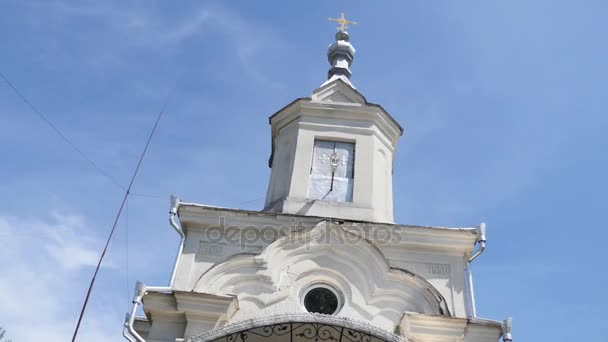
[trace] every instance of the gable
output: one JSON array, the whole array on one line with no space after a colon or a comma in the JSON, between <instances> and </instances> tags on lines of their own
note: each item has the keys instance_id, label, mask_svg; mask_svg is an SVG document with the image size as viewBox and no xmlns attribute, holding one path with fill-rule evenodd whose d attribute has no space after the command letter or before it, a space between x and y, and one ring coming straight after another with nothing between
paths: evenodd
<instances>
[{"instance_id":1,"label":"gable","mask_svg":"<svg viewBox=\"0 0 608 342\"><path fill-rule=\"evenodd\" d=\"M354 102L352 98L350 98L342 92L338 90L332 93L328 96L326 98L322 99L322 101L329 102Z\"/></svg>"},{"instance_id":2,"label":"gable","mask_svg":"<svg viewBox=\"0 0 608 342\"><path fill-rule=\"evenodd\" d=\"M339 79L333 81L320 87L313 91L312 98L311 96L312 101L320 102L341 103L366 104L366 100L359 92L343 81Z\"/></svg>"}]
</instances>

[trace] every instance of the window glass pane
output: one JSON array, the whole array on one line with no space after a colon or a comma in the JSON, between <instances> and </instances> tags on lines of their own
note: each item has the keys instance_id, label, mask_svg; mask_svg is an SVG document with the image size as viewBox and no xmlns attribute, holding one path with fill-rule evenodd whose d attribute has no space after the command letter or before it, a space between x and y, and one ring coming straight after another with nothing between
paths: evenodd
<instances>
[{"instance_id":1,"label":"window glass pane","mask_svg":"<svg viewBox=\"0 0 608 342\"><path fill-rule=\"evenodd\" d=\"M321 140L315 140L311 172L309 183L308 198L313 199L331 201L352 201L354 168L354 150L355 144L351 143ZM333 153L339 162L335 170L332 169L331 160Z\"/></svg>"},{"instance_id":2,"label":"window glass pane","mask_svg":"<svg viewBox=\"0 0 608 342\"><path fill-rule=\"evenodd\" d=\"M314 313L317 313L329 315L333 314L337 311L338 307L338 299L335 293L327 288L320 287L311 290L307 293L304 299L304 305L307 311Z\"/></svg>"}]
</instances>

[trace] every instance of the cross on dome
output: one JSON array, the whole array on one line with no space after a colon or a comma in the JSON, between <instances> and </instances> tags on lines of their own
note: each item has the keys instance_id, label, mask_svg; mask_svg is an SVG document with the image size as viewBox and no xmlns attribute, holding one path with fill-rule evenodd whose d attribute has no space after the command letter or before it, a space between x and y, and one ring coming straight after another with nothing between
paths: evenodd
<instances>
[{"instance_id":1,"label":"cross on dome","mask_svg":"<svg viewBox=\"0 0 608 342\"><path fill-rule=\"evenodd\" d=\"M341 26L336 29L341 32L345 32L345 29L348 28L347 24L355 25L359 24L356 22L347 20L345 17L343 12L342 11L340 18L328 18L329 21L334 21L339 23L340 25Z\"/></svg>"}]
</instances>

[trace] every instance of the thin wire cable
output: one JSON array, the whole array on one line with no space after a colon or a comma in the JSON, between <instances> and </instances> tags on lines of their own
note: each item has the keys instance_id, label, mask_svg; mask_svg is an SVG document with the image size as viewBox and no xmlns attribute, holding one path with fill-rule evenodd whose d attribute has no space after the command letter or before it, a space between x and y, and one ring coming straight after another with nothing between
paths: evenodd
<instances>
[{"instance_id":1,"label":"thin wire cable","mask_svg":"<svg viewBox=\"0 0 608 342\"><path fill-rule=\"evenodd\" d=\"M149 136L144 149L141 155L125 193L123 199L119 208L109 235L101 255L98 262L87 292L72 339L72 342L75 342L90 296L94 284L102 262L104 258L111 240L116 228L119 219L131 190L133 184L141 165L146 152L160 120L163 114L169 99L168 96L163 106L156 119L155 123Z\"/></svg>"},{"instance_id":2,"label":"thin wire cable","mask_svg":"<svg viewBox=\"0 0 608 342\"><path fill-rule=\"evenodd\" d=\"M265 199L265 197L260 197L255 199L242 202L239 203L239 205L247 204L255 202L261 200Z\"/></svg>"},{"instance_id":3,"label":"thin wire cable","mask_svg":"<svg viewBox=\"0 0 608 342\"><path fill-rule=\"evenodd\" d=\"M125 191L128 190L123 186L113 177L98 166L97 164L84 154L84 152L80 149L65 135L44 115L10 82L1 71L0 76L19 97L29 106L32 111L50 127L69 145L83 158L100 173L110 180L110 181Z\"/></svg>"}]
</instances>

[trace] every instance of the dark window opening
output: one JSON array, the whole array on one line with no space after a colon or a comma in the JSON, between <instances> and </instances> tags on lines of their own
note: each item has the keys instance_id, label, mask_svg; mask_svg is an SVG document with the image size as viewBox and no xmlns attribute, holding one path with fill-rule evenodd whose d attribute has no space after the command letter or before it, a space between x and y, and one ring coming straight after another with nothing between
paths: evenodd
<instances>
[{"instance_id":1,"label":"dark window opening","mask_svg":"<svg viewBox=\"0 0 608 342\"><path fill-rule=\"evenodd\" d=\"M329 289L323 287L319 287L310 290L306 294L304 300L304 305L307 311L313 313L317 313L330 315L335 313L337 311L339 302L337 296L334 292Z\"/></svg>"}]
</instances>

